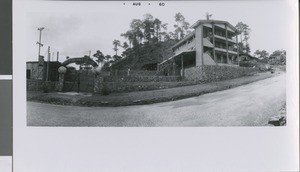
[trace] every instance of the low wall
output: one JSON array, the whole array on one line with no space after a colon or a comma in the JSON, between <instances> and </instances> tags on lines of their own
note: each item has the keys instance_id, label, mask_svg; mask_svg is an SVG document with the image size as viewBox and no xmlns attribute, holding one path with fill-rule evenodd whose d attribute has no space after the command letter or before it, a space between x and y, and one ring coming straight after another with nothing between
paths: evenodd
<instances>
[{"instance_id":1,"label":"low wall","mask_svg":"<svg viewBox=\"0 0 300 172\"><path fill-rule=\"evenodd\" d=\"M39 80L27 79L26 85L27 87L27 91L42 91L43 89L43 83L45 83L41 80Z\"/></svg>"},{"instance_id":2,"label":"low wall","mask_svg":"<svg viewBox=\"0 0 300 172\"><path fill-rule=\"evenodd\" d=\"M113 70L111 73L111 75L116 76L153 76L157 75L157 71L153 71L139 70Z\"/></svg>"},{"instance_id":3,"label":"low wall","mask_svg":"<svg viewBox=\"0 0 300 172\"><path fill-rule=\"evenodd\" d=\"M75 82L65 81L63 87L62 91L65 92L77 92L78 90L78 86L77 82L73 81Z\"/></svg>"},{"instance_id":4,"label":"low wall","mask_svg":"<svg viewBox=\"0 0 300 172\"><path fill-rule=\"evenodd\" d=\"M107 77L104 77L104 82L177 82L181 80L181 77L179 76L122 76L111 76Z\"/></svg>"},{"instance_id":5,"label":"low wall","mask_svg":"<svg viewBox=\"0 0 300 172\"><path fill-rule=\"evenodd\" d=\"M59 87L59 82L57 81L48 81L46 82L41 80L37 80L27 79L27 84L26 82L27 87L27 91L45 91L49 92L54 91L58 91Z\"/></svg>"},{"instance_id":6,"label":"low wall","mask_svg":"<svg viewBox=\"0 0 300 172\"><path fill-rule=\"evenodd\" d=\"M245 76L253 75L253 74L258 72L260 70L257 68L252 68L233 66L210 65L207 65L203 66L199 66L188 68L184 70L184 78L190 81L197 81L201 83L213 82L223 80L231 79L240 77Z\"/></svg>"},{"instance_id":7,"label":"low wall","mask_svg":"<svg viewBox=\"0 0 300 172\"><path fill-rule=\"evenodd\" d=\"M105 89L109 92L124 92L141 91L154 90L161 89L172 88L182 86L193 85L197 83L193 82L184 81L182 82L105 82L103 85Z\"/></svg>"},{"instance_id":8,"label":"low wall","mask_svg":"<svg viewBox=\"0 0 300 172\"><path fill-rule=\"evenodd\" d=\"M94 81L94 93L104 94L104 92L108 93L117 92L122 92L141 91L161 89L177 87L182 86L193 85L195 84L213 82L223 80L231 79L254 74L259 71L259 69L253 68L240 67L236 66L212 65L211 66L207 65L208 66L201 66L188 68L184 70L184 74L185 78L183 82L180 76L122 76L97 76Z\"/></svg>"},{"instance_id":9,"label":"low wall","mask_svg":"<svg viewBox=\"0 0 300 172\"><path fill-rule=\"evenodd\" d=\"M192 85L201 83L205 83L231 79L254 74L260 70L257 68L251 68L234 66L214 65L208 65L204 66L198 66L184 69L184 81L182 81L182 78L178 76L111 76L107 76L99 75L96 77L89 78L88 81L81 77L80 92L91 92L101 94L106 94L103 92L123 92L140 91L160 89L170 88L182 86ZM44 82L41 80L27 80L27 90L30 91L77 91L78 87L77 82L70 82L66 81L64 82L54 81ZM64 84L62 88L62 83Z\"/></svg>"},{"instance_id":10,"label":"low wall","mask_svg":"<svg viewBox=\"0 0 300 172\"><path fill-rule=\"evenodd\" d=\"M97 76L94 81L94 93L103 94L103 92L110 92L108 93L117 92L125 92L138 91L142 91L160 89L176 87L197 84L193 81L180 81L181 79L180 77L168 76L160 77L162 76L150 77L122 77L111 79L106 78L108 77L98 76Z\"/></svg>"},{"instance_id":11,"label":"low wall","mask_svg":"<svg viewBox=\"0 0 300 172\"><path fill-rule=\"evenodd\" d=\"M135 71L130 71L130 73L128 74L135 76L153 76L157 75L157 71L141 71L133 70Z\"/></svg>"},{"instance_id":12,"label":"low wall","mask_svg":"<svg viewBox=\"0 0 300 172\"><path fill-rule=\"evenodd\" d=\"M63 87L62 91L65 92L77 92L78 90L78 83L74 81L75 82L65 81ZM92 81L84 83L85 82L81 81L79 87L79 92L92 92L90 93L94 92L94 82Z\"/></svg>"}]
</instances>

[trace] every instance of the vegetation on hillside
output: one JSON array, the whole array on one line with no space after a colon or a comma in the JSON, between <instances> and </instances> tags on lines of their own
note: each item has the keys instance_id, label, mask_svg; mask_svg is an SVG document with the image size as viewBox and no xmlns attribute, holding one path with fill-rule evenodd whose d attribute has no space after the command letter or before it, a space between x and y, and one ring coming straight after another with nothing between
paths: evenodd
<instances>
[{"instance_id":1,"label":"vegetation on hillside","mask_svg":"<svg viewBox=\"0 0 300 172\"><path fill-rule=\"evenodd\" d=\"M133 19L130 24L130 29L120 35L127 40L122 44L121 44L124 51L121 55L124 58L118 62L120 63L114 63L112 66L113 69L138 69L138 70L142 69L151 70L155 69L154 65L174 55L170 48L178 41L183 38L191 32L190 24L181 13L176 13L174 17L175 24L173 27L173 32L168 30L168 24L163 22L159 19L154 17L150 14L145 14L143 19ZM250 52L250 47L249 43L250 35L250 28L246 23L240 22L235 26L240 33L239 52L249 54Z\"/></svg>"},{"instance_id":2,"label":"vegetation on hillside","mask_svg":"<svg viewBox=\"0 0 300 172\"><path fill-rule=\"evenodd\" d=\"M269 53L265 50L257 50L254 52L254 56L258 58L261 61L268 63L272 65L285 65L286 63L286 51L281 49L282 50L276 50L272 53L269 56Z\"/></svg>"},{"instance_id":3,"label":"vegetation on hillside","mask_svg":"<svg viewBox=\"0 0 300 172\"><path fill-rule=\"evenodd\" d=\"M238 22L236 26L234 27L239 31L240 35L239 34L240 38L240 42L238 44L239 50L238 48L239 53L243 53L250 54L251 50L250 52L250 46L248 40L249 42L250 36L250 31L251 31L250 27L246 24L242 22Z\"/></svg>"},{"instance_id":4,"label":"vegetation on hillside","mask_svg":"<svg viewBox=\"0 0 300 172\"><path fill-rule=\"evenodd\" d=\"M145 14L142 19L133 19L129 24L129 29L119 35L125 39L124 43L117 39L114 39L112 43L115 55L112 56L108 55L104 56L99 49L93 57L97 58L97 62L101 64L106 71L113 69L121 70L125 70L129 69L134 70L156 70L157 63L158 63L174 55L171 49L172 46L191 32L190 24L181 13L176 13L174 17L175 24L171 27L166 23L155 17L150 14ZM242 22L238 22L235 27L240 33L239 38L238 49L239 53L251 54L249 42L251 29L248 25ZM268 62L269 54L264 50L256 50L253 55L261 60L266 59L265 61ZM283 52L274 52L275 55ZM208 19L212 15L209 15ZM169 31L170 28L173 31ZM119 51L123 49L123 52Z\"/></svg>"},{"instance_id":5,"label":"vegetation on hillside","mask_svg":"<svg viewBox=\"0 0 300 172\"><path fill-rule=\"evenodd\" d=\"M120 35L126 39L126 41L120 44L124 50L121 55L123 59L112 65L112 69L133 69L156 70L156 64L173 55L173 53L170 48L179 40L181 39L191 32L190 29L190 24L186 21L184 16L180 13L176 13L174 17L176 23L174 26L174 31L168 31L168 24L163 22L159 19L154 17L150 14L145 14L142 19L134 19L131 21L129 29Z\"/></svg>"}]
</instances>

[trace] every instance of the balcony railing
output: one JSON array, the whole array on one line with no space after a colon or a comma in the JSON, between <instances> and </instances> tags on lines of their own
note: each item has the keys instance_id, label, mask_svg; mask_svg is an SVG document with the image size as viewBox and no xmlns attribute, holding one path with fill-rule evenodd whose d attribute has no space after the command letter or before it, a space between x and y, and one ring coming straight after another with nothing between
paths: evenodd
<instances>
[{"instance_id":1,"label":"balcony railing","mask_svg":"<svg viewBox=\"0 0 300 172\"><path fill-rule=\"evenodd\" d=\"M228 50L228 53L234 54L238 54L237 53L236 51Z\"/></svg>"},{"instance_id":2,"label":"balcony railing","mask_svg":"<svg viewBox=\"0 0 300 172\"><path fill-rule=\"evenodd\" d=\"M226 53L227 52L226 48L223 48L215 47L215 50L220 51ZM237 53L236 51L228 50L228 53L234 54L238 54Z\"/></svg>"},{"instance_id":3,"label":"balcony railing","mask_svg":"<svg viewBox=\"0 0 300 172\"><path fill-rule=\"evenodd\" d=\"M226 36L223 36L215 34L215 37L226 41ZM236 41L230 38L227 38L228 42L236 43Z\"/></svg>"}]
</instances>

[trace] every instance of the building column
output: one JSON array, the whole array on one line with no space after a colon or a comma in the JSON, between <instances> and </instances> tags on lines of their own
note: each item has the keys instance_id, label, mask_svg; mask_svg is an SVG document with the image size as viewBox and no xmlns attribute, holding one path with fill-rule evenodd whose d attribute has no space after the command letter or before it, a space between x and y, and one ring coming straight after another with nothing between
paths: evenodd
<instances>
[{"instance_id":1,"label":"building column","mask_svg":"<svg viewBox=\"0 0 300 172\"><path fill-rule=\"evenodd\" d=\"M203 67L204 63L204 46L203 41L204 37L204 33L203 24L201 27L202 31L201 38L201 44L202 54L202 58L201 56L202 60L201 61L203 62L201 63Z\"/></svg>"},{"instance_id":2,"label":"building column","mask_svg":"<svg viewBox=\"0 0 300 172\"><path fill-rule=\"evenodd\" d=\"M175 60L173 60L173 75L174 77L176 72L174 71L176 71L176 67Z\"/></svg>"},{"instance_id":3,"label":"building column","mask_svg":"<svg viewBox=\"0 0 300 172\"><path fill-rule=\"evenodd\" d=\"M104 78L102 76L98 75L97 75L94 80L94 91L93 89L94 93L98 94L102 94L102 92L104 88Z\"/></svg>"},{"instance_id":4,"label":"building column","mask_svg":"<svg viewBox=\"0 0 300 172\"><path fill-rule=\"evenodd\" d=\"M228 48L228 33L227 24L225 24L226 40L226 51L227 65L229 63L229 59Z\"/></svg>"},{"instance_id":5,"label":"building column","mask_svg":"<svg viewBox=\"0 0 300 172\"><path fill-rule=\"evenodd\" d=\"M65 81L64 75L66 74L60 73L59 76L59 80L56 90L60 92L63 92L64 84L64 79Z\"/></svg>"},{"instance_id":6,"label":"building column","mask_svg":"<svg viewBox=\"0 0 300 172\"><path fill-rule=\"evenodd\" d=\"M238 35L236 31L236 39L237 53L237 60L239 66L239 50L238 39Z\"/></svg>"},{"instance_id":7,"label":"building column","mask_svg":"<svg viewBox=\"0 0 300 172\"><path fill-rule=\"evenodd\" d=\"M225 56L221 55L221 63L224 63L224 57Z\"/></svg>"},{"instance_id":8,"label":"building column","mask_svg":"<svg viewBox=\"0 0 300 172\"><path fill-rule=\"evenodd\" d=\"M184 75L183 61L183 55L181 55L181 77L185 76Z\"/></svg>"},{"instance_id":9,"label":"building column","mask_svg":"<svg viewBox=\"0 0 300 172\"><path fill-rule=\"evenodd\" d=\"M217 64L217 60L215 52L215 31L214 24L212 21L212 28L213 34L212 32L213 36L213 45L214 47L213 48L213 52L214 60Z\"/></svg>"},{"instance_id":10,"label":"building column","mask_svg":"<svg viewBox=\"0 0 300 172\"><path fill-rule=\"evenodd\" d=\"M196 28L195 29L195 42L196 58L196 66L202 66L203 62L202 64L203 58L203 38L202 40L203 36L202 27L204 26L200 25Z\"/></svg>"}]
</instances>

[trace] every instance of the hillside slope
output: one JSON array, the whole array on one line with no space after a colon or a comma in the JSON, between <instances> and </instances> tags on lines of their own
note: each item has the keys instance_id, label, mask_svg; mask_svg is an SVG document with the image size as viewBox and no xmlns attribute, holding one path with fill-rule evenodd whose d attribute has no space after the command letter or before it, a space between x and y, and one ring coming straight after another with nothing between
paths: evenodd
<instances>
[{"instance_id":1,"label":"hillside slope","mask_svg":"<svg viewBox=\"0 0 300 172\"><path fill-rule=\"evenodd\" d=\"M175 44L175 40L169 40L169 41L157 43L158 44L144 44L137 47L135 47L131 49L130 48L126 50L127 57L112 65L111 69L126 70L129 68L132 70L156 70L156 64L162 62L163 60L168 58L172 56L173 54L172 49L171 51L171 46Z\"/></svg>"}]
</instances>

